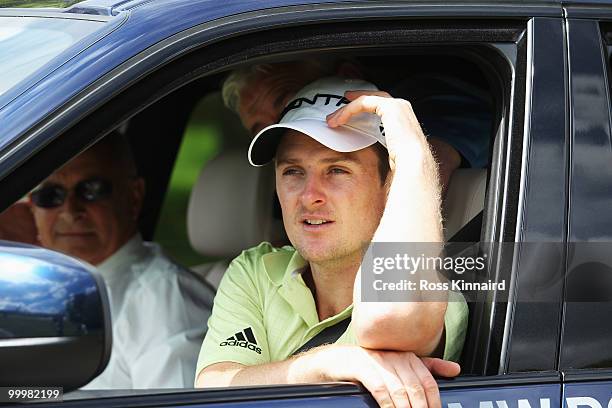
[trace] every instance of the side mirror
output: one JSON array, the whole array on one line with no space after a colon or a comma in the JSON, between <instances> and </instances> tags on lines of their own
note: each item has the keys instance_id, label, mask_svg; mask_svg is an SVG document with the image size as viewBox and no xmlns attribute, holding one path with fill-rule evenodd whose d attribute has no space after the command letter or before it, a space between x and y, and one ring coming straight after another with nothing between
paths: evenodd
<instances>
[{"instance_id":1,"label":"side mirror","mask_svg":"<svg viewBox=\"0 0 612 408\"><path fill-rule=\"evenodd\" d=\"M62 254L36 247L4 241L0 241L0 359L2 366L0 373L0 386L62 386L66 392L85 385L103 371L107 364L110 356L112 334L108 299L103 281L91 266Z\"/></svg>"}]
</instances>

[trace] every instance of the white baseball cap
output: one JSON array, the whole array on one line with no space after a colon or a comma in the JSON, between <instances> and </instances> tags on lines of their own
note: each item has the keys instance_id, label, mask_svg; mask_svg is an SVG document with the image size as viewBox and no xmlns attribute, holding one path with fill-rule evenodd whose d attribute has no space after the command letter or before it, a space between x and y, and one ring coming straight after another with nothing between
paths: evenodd
<instances>
[{"instance_id":1,"label":"white baseball cap","mask_svg":"<svg viewBox=\"0 0 612 408\"><path fill-rule=\"evenodd\" d=\"M378 115L370 113L363 113L353 116L346 124L333 128L328 126L326 120L327 116L350 102L344 95L347 90L370 90L379 91L376 86L363 80L328 77L316 81L304 87L286 107L281 116L280 122L265 128L258 133L251 142L248 153L249 162L254 166L261 166L266 164L274 158L278 144L287 130L291 129L307 135L329 148L339 152L353 152L370 146L377 142L386 147L383 127Z\"/></svg>"}]
</instances>

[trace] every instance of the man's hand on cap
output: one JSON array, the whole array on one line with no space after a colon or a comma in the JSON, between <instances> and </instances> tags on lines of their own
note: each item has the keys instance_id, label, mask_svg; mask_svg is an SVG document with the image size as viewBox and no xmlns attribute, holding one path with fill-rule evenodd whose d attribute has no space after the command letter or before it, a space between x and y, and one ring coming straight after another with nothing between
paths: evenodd
<instances>
[{"instance_id":1,"label":"man's hand on cap","mask_svg":"<svg viewBox=\"0 0 612 408\"><path fill-rule=\"evenodd\" d=\"M381 91L362 91L357 90L346 92L344 96L352 102L342 107L327 117L327 123L332 128L345 124L355 115L362 113L372 113L379 116L385 129L385 136L392 171L394 172L399 153L408 162L413 162L416 157L423 159L423 154L431 156L427 141L410 103L406 100L393 98L388 93Z\"/></svg>"},{"instance_id":2,"label":"man's hand on cap","mask_svg":"<svg viewBox=\"0 0 612 408\"><path fill-rule=\"evenodd\" d=\"M352 102L327 116L327 124L332 128L346 124L353 116L364 113L377 114L380 118L383 126L391 173L388 197L384 213L373 239L377 242L443 242L440 208L440 198L441 194L437 164L410 103L406 100L393 98L389 94L379 91L347 91L344 96Z\"/></svg>"}]
</instances>

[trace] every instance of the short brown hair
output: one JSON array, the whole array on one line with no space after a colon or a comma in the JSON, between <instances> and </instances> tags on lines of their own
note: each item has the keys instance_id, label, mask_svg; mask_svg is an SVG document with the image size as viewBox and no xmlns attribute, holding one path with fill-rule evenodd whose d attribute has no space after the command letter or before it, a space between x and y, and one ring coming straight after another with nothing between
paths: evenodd
<instances>
[{"instance_id":1,"label":"short brown hair","mask_svg":"<svg viewBox=\"0 0 612 408\"><path fill-rule=\"evenodd\" d=\"M378 158L378 170L381 182L381 185L385 183L387 178L390 171L389 158L388 150L382 144L377 142L373 146L376 154Z\"/></svg>"}]
</instances>

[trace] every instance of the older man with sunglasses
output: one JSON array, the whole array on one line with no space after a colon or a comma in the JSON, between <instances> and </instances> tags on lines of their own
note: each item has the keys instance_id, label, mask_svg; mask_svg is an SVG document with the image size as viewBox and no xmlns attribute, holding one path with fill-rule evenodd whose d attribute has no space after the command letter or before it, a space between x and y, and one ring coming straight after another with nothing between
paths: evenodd
<instances>
[{"instance_id":1,"label":"older man with sunglasses","mask_svg":"<svg viewBox=\"0 0 612 408\"><path fill-rule=\"evenodd\" d=\"M127 141L115 132L78 156L48 177L28 198L38 231L38 239L43 246L84 260L96 266L106 282L110 296L113 327L113 346L111 358L106 370L85 387L91 389L124 388L176 388L192 386L195 361L204 333L205 323L211 311L213 292L187 270L174 263L164 255L158 245L143 241L138 231L138 220L145 192L144 180L138 175Z\"/></svg>"}]
</instances>

